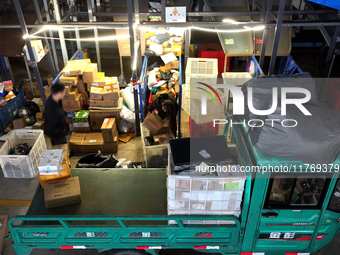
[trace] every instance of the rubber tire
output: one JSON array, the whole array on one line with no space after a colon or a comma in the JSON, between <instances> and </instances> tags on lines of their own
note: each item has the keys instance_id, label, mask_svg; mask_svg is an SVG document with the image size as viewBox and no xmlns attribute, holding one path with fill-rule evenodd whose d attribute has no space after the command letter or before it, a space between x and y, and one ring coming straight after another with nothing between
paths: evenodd
<instances>
[{"instance_id":1,"label":"rubber tire","mask_svg":"<svg viewBox=\"0 0 340 255\"><path fill-rule=\"evenodd\" d=\"M111 250L108 255L147 255L148 253L143 250Z\"/></svg>"}]
</instances>

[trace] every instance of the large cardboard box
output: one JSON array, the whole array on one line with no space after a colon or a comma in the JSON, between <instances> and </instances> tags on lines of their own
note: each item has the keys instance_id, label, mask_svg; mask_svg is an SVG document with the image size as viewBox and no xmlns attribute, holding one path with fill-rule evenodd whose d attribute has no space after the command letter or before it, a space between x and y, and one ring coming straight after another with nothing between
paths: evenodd
<instances>
[{"instance_id":1,"label":"large cardboard box","mask_svg":"<svg viewBox=\"0 0 340 255\"><path fill-rule=\"evenodd\" d=\"M90 84L90 85L95 87L99 87L103 88L105 85L106 81L106 77L98 77L91 83Z\"/></svg>"},{"instance_id":2,"label":"large cardboard box","mask_svg":"<svg viewBox=\"0 0 340 255\"><path fill-rule=\"evenodd\" d=\"M72 153L97 153L99 149L102 153L114 153L118 151L118 136L115 137L113 142L109 143L105 143L102 136L102 133L79 133L73 132L69 141L69 143L70 149Z\"/></svg>"},{"instance_id":3,"label":"large cardboard box","mask_svg":"<svg viewBox=\"0 0 340 255\"><path fill-rule=\"evenodd\" d=\"M107 143L114 142L114 139L117 135L117 130L115 120L114 118L106 118L103 122L102 127L101 125L101 130L104 142Z\"/></svg>"},{"instance_id":4,"label":"large cardboard box","mask_svg":"<svg viewBox=\"0 0 340 255\"><path fill-rule=\"evenodd\" d=\"M163 122L161 118L155 113L151 113L151 114L147 116L144 120L143 125L151 131L149 132L153 135L156 135L166 133L168 132L168 124L167 122Z\"/></svg>"},{"instance_id":5,"label":"large cardboard box","mask_svg":"<svg viewBox=\"0 0 340 255\"><path fill-rule=\"evenodd\" d=\"M83 99L84 99L84 100L89 98L88 92L86 90L83 80L80 79L77 84L77 87L81 94Z\"/></svg>"},{"instance_id":6,"label":"large cardboard box","mask_svg":"<svg viewBox=\"0 0 340 255\"><path fill-rule=\"evenodd\" d=\"M45 185L45 183L49 181L63 179L63 178L67 178L71 177L71 172L70 167L67 162L63 162L62 165L61 169L58 174L52 175L41 175L39 176L40 180L40 183L43 189L44 189Z\"/></svg>"},{"instance_id":7,"label":"large cardboard box","mask_svg":"<svg viewBox=\"0 0 340 255\"><path fill-rule=\"evenodd\" d=\"M104 89L99 87L92 87L94 86L91 87L90 98L92 100L103 100L103 95Z\"/></svg>"},{"instance_id":8,"label":"large cardboard box","mask_svg":"<svg viewBox=\"0 0 340 255\"><path fill-rule=\"evenodd\" d=\"M66 100L76 100L79 94L77 87L68 87L66 91L65 90L65 95L63 99L63 101Z\"/></svg>"},{"instance_id":9,"label":"large cardboard box","mask_svg":"<svg viewBox=\"0 0 340 255\"><path fill-rule=\"evenodd\" d=\"M84 83L94 83L98 75L98 70L97 65L96 63L92 63L88 65L84 71L82 77Z\"/></svg>"},{"instance_id":10,"label":"large cardboard box","mask_svg":"<svg viewBox=\"0 0 340 255\"><path fill-rule=\"evenodd\" d=\"M2 253L3 246L3 242L5 235L6 237L9 231L8 228L8 222L9 218L8 215L0 215L0 255L4 255L6 254Z\"/></svg>"},{"instance_id":11,"label":"large cardboard box","mask_svg":"<svg viewBox=\"0 0 340 255\"><path fill-rule=\"evenodd\" d=\"M118 104L119 100L117 99L113 100L90 100L90 107L100 107L107 108L114 107L118 107Z\"/></svg>"},{"instance_id":12,"label":"large cardboard box","mask_svg":"<svg viewBox=\"0 0 340 255\"><path fill-rule=\"evenodd\" d=\"M24 118L19 118L17 119L16 119L12 121L13 127L13 129L18 129L23 128L27 126L26 121L26 119Z\"/></svg>"},{"instance_id":13,"label":"large cardboard box","mask_svg":"<svg viewBox=\"0 0 340 255\"><path fill-rule=\"evenodd\" d=\"M74 60L68 61L66 66L63 68L62 72L64 76L71 76L82 75L87 66L91 63L90 62L88 59L84 59L82 60Z\"/></svg>"},{"instance_id":14,"label":"large cardboard box","mask_svg":"<svg viewBox=\"0 0 340 255\"><path fill-rule=\"evenodd\" d=\"M115 118L116 120L116 125L119 125L120 121L120 111L122 110L90 110L90 124L94 126L101 126L105 118Z\"/></svg>"},{"instance_id":15,"label":"large cardboard box","mask_svg":"<svg viewBox=\"0 0 340 255\"><path fill-rule=\"evenodd\" d=\"M69 100L64 98L62 101L63 107L66 112L70 112L79 111L83 109L83 104L82 99L80 94L79 93L76 99L77 100Z\"/></svg>"},{"instance_id":16,"label":"large cardboard box","mask_svg":"<svg viewBox=\"0 0 340 255\"><path fill-rule=\"evenodd\" d=\"M118 100L119 98L119 89L117 90L107 90L105 87L102 94L103 100Z\"/></svg>"},{"instance_id":17,"label":"large cardboard box","mask_svg":"<svg viewBox=\"0 0 340 255\"><path fill-rule=\"evenodd\" d=\"M72 86L78 85L77 84L79 80L79 76L67 76L61 75L61 76L58 81L60 84Z\"/></svg>"},{"instance_id":18,"label":"large cardboard box","mask_svg":"<svg viewBox=\"0 0 340 255\"><path fill-rule=\"evenodd\" d=\"M33 93L30 82L29 81L25 81L23 85L23 87L26 99L29 100L33 99L34 98ZM40 93L37 82L32 82L35 95L35 97L40 97Z\"/></svg>"},{"instance_id":19,"label":"large cardboard box","mask_svg":"<svg viewBox=\"0 0 340 255\"><path fill-rule=\"evenodd\" d=\"M46 208L51 208L68 205L73 204L81 203L81 194L79 180L78 175L77 177L73 177L51 181L45 183L44 197L45 203Z\"/></svg>"}]
</instances>

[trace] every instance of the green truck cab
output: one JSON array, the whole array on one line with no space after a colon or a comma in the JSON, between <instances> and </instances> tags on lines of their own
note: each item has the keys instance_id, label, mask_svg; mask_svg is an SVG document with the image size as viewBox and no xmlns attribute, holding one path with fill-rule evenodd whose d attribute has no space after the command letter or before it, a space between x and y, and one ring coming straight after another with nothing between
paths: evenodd
<instances>
[{"instance_id":1,"label":"green truck cab","mask_svg":"<svg viewBox=\"0 0 340 255\"><path fill-rule=\"evenodd\" d=\"M29 255L33 249L96 249L100 251L112 250L110 254L116 254L117 250L122 254L137 254L139 249L157 255L161 249L194 249L201 252L238 255L299 254L307 255L318 250L328 244L340 231L340 181L339 176L340 154L330 166L313 166L288 158L270 156L262 153L253 147L247 135L247 128L242 125L234 125L225 127L225 137L230 136L231 142L228 146L236 152L241 165L247 173L247 178L245 183L240 217L221 215L167 215L167 193L166 184L167 174L166 169L106 169L72 169L72 176L79 176L82 192L82 203L53 209L45 209L42 189L39 185L31 205L26 215L14 217L9 221L10 235L14 248L18 255ZM224 221L228 224L183 224L188 221L203 221L208 222ZM169 224L170 220L178 224Z\"/></svg>"}]
</instances>

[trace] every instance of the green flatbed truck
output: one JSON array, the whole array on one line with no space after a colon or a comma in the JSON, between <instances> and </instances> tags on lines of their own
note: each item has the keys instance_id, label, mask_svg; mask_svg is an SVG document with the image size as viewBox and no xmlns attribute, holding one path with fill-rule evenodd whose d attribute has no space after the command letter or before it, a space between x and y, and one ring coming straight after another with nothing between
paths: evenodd
<instances>
[{"instance_id":1,"label":"green flatbed truck","mask_svg":"<svg viewBox=\"0 0 340 255\"><path fill-rule=\"evenodd\" d=\"M253 147L247 136L247 127L236 125L231 128L226 127L231 136L230 146L236 149L241 165L260 169L256 172L248 172L243 195L242 209L240 217L221 215L167 215L166 169L72 169L72 176L79 176L82 194L82 203L51 209L45 209L42 189L39 185L30 207L25 216L16 216L9 221L10 235L15 250L18 255L28 255L35 249L96 249L100 251L113 250L110 254L116 254L116 249L123 250L118 254L137 254L141 250L155 255L162 249L193 249L203 252L242 255L284 254L295 255L306 255L316 251L328 244L340 231L340 185L339 172L340 156L330 165L323 168L319 171L317 167L306 165L301 162L287 158L270 156L262 153ZM181 223L188 220L226 221L230 224L210 225L195 224L189 225ZM268 171L270 167L283 167L286 172ZM177 225L168 224L170 220L176 221Z\"/></svg>"}]
</instances>

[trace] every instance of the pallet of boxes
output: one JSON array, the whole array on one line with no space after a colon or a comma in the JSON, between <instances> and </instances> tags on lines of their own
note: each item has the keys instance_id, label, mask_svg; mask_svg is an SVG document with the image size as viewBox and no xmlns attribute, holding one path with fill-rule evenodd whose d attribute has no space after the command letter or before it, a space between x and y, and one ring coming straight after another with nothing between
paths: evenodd
<instances>
[{"instance_id":1,"label":"pallet of boxes","mask_svg":"<svg viewBox=\"0 0 340 255\"><path fill-rule=\"evenodd\" d=\"M53 146L53 150L45 150L39 162L38 166L40 182L41 185L44 190L44 199L46 208L48 209L61 206L80 203L81 201L81 194L79 181L78 177L71 177L70 164L68 154L69 156L68 148L67 144Z\"/></svg>"},{"instance_id":2,"label":"pallet of boxes","mask_svg":"<svg viewBox=\"0 0 340 255\"><path fill-rule=\"evenodd\" d=\"M63 101L63 106L65 111L72 114L73 118L67 118L68 122L74 129L69 142L71 152L76 154L91 153L97 153L99 149L103 153L114 153L118 151L118 135L116 126L120 121L120 112L122 108L122 99L119 98L119 86L117 77L105 77L104 73L98 72L97 63L91 63L87 60L77 60L73 61L69 61L67 66L63 70L63 76L59 82L65 85L69 82L66 91L66 95ZM89 105L89 110L84 110L83 105ZM112 139L107 139L107 133L110 133Z\"/></svg>"}]
</instances>

